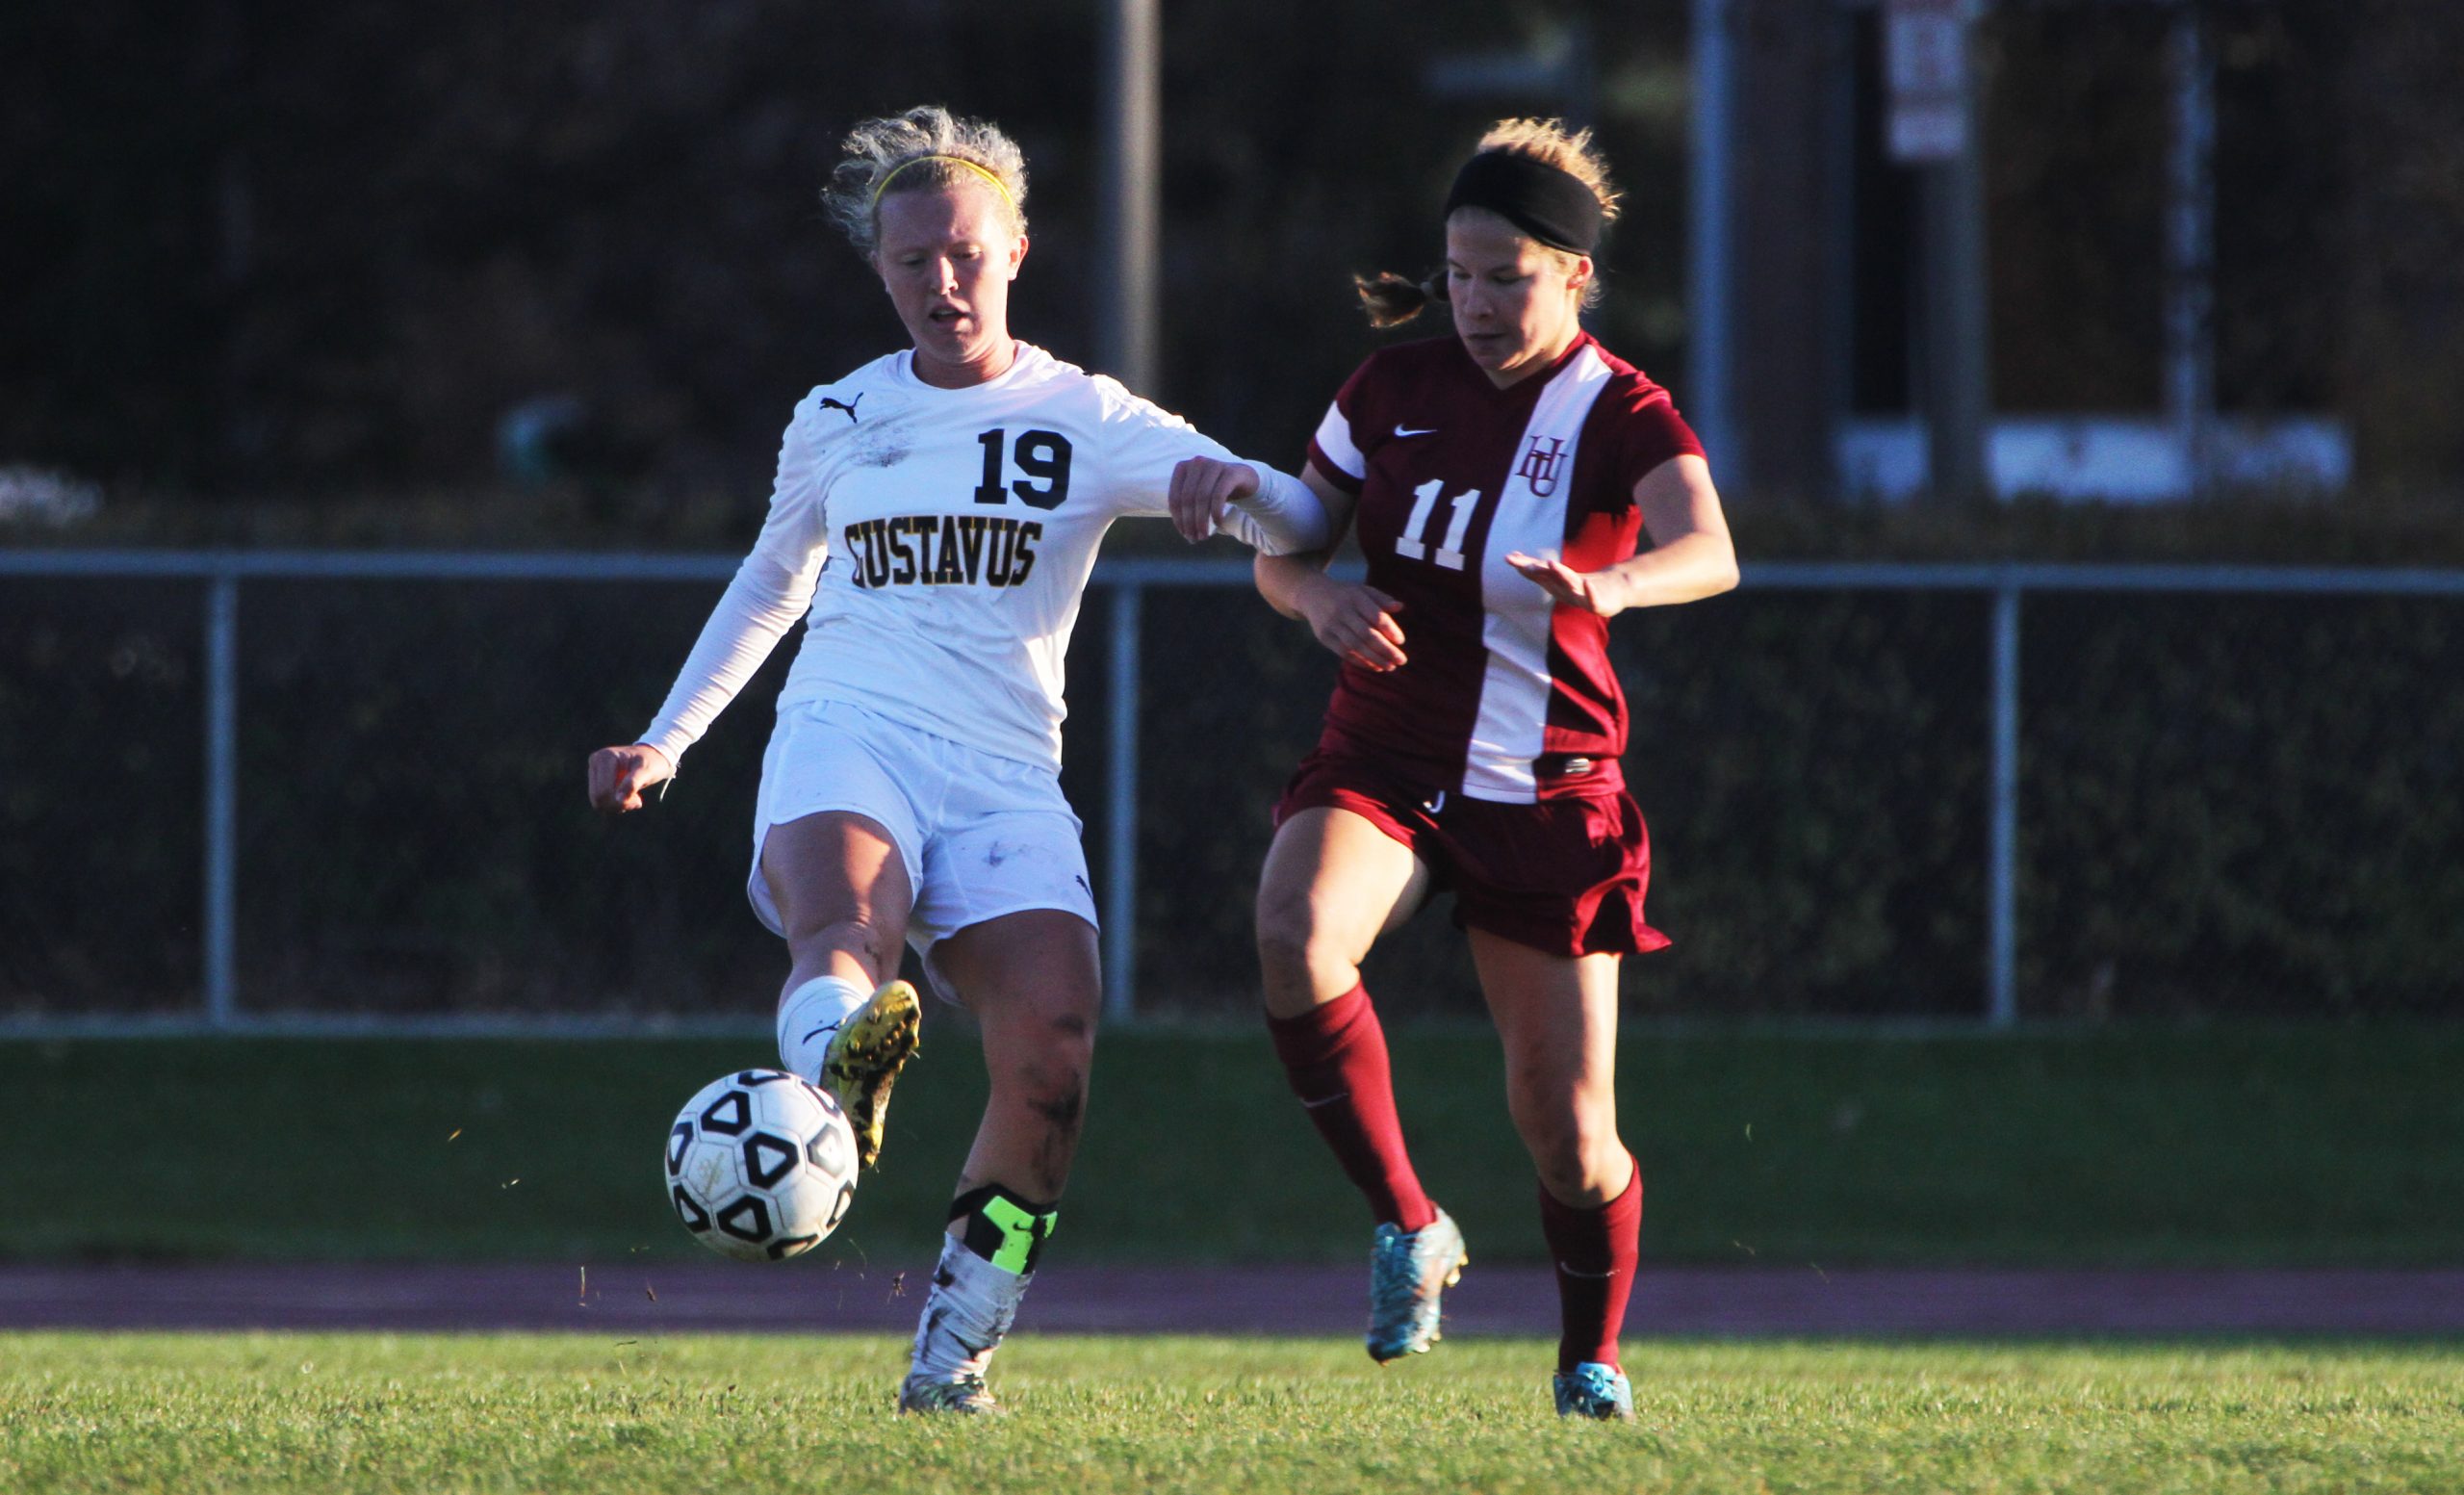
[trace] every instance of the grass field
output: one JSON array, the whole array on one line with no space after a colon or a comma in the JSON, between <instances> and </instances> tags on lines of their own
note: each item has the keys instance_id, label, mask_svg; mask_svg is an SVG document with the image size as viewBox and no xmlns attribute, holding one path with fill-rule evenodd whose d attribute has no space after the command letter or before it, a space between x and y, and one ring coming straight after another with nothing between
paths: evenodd
<instances>
[{"instance_id":1,"label":"grass field","mask_svg":"<svg viewBox=\"0 0 2464 1495\"><path fill-rule=\"evenodd\" d=\"M2464 1026L2315 1025L1912 1039L1717 1031L1629 1036L1619 1070L1625 1128L1648 1169L1647 1254L1656 1261L1982 1264L2454 1264L2464 1253ZM0 1211L0 1257L548 1258L587 1261L697 1251L666 1215L654 1163L673 1107L720 1070L771 1060L764 1042L126 1041L0 1043L0 1094L10 1096L11 1146L0 1153L0 1194L28 1206ZM1259 1032L1109 1032L1100 1044L1089 1126L1057 1247L1075 1260L1354 1259L1367 1219L1284 1089ZM1393 1036L1400 1105L1425 1177L1490 1260L1541 1256L1529 1170L1504 1120L1497 1044L1485 1031L1401 1027ZM885 1160L831 1250L927 1250L982 1100L981 1058L964 1030L942 1020L898 1089Z\"/></svg>"},{"instance_id":2,"label":"grass field","mask_svg":"<svg viewBox=\"0 0 2464 1495\"><path fill-rule=\"evenodd\" d=\"M620 1343L578 1337L125 1336L0 1335L0 1489L46 1491L671 1491L827 1489L860 1492L1365 1491L2451 1491L2464 1485L2464 1350L2425 1346L2218 1347L1643 1345L1630 1349L1640 1419L1633 1427L1557 1424L1541 1384L1546 1347L1516 1341L1451 1343L1427 1359L1379 1371L1350 1342L1021 1339L1005 1351L995 1378L1016 1413L995 1425L897 1418L887 1404L904 1347L886 1339L692 1337Z\"/></svg>"}]
</instances>

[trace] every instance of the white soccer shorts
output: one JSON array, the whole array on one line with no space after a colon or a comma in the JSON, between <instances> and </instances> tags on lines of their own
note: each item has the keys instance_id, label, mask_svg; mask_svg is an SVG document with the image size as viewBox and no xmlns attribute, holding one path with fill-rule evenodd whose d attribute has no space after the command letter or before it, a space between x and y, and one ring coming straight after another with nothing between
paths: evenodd
<instances>
[{"instance_id":1,"label":"white soccer shorts","mask_svg":"<svg viewBox=\"0 0 2464 1495\"><path fill-rule=\"evenodd\" d=\"M932 944L950 934L1005 915L1035 909L1058 910L1098 923L1080 837L1081 825L1049 769L988 754L848 704L826 701L784 707L766 751L754 824L754 862L746 890L763 925L783 936L783 923L760 870L760 852L771 828L813 813L852 811L887 829L917 896L908 926L909 943L929 958Z\"/></svg>"}]
</instances>

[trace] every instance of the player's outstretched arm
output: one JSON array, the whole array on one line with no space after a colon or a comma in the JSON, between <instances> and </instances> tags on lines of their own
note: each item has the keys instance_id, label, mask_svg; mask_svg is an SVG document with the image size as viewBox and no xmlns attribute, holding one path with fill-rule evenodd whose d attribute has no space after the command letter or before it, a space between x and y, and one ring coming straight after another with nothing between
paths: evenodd
<instances>
[{"instance_id":1,"label":"player's outstretched arm","mask_svg":"<svg viewBox=\"0 0 2464 1495\"><path fill-rule=\"evenodd\" d=\"M640 742L597 750L588 763L593 807L611 814L642 808L641 791L675 776L678 760L741 689L811 600L817 565L793 573L757 551L741 566L703 630L661 708Z\"/></svg>"},{"instance_id":2,"label":"player's outstretched arm","mask_svg":"<svg viewBox=\"0 0 2464 1495\"><path fill-rule=\"evenodd\" d=\"M1344 582L1327 575L1325 568L1352 516L1355 499L1338 487L1312 462L1303 469L1302 479L1328 511L1331 531L1327 549L1284 555L1260 555L1253 564L1253 578L1262 596L1283 615L1307 622L1321 643L1349 662L1375 671L1391 670L1406 662L1403 632L1399 620L1403 606L1396 599L1367 584Z\"/></svg>"},{"instance_id":3,"label":"player's outstretched arm","mask_svg":"<svg viewBox=\"0 0 2464 1495\"><path fill-rule=\"evenodd\" d=\"M644 808L643 791L672 777L673 764L663 752L645 743L604 747L592 753L588 765L589 795L593 808L603 813L616 814Z\"/></svg>"},{"instance_id":4,"label":"player's outstretched arm","mask_svg":"<svg viewBox=\"0 0 2464 1495\"><path fill-rule=\"evenodd\" d=\"M1507 562L1562 605L1609 617L1629 607L1677 605L1732 590L1738 582L1738 567L1732 542L1707 463L1700 457L1685 453L1663 462L1636 483L1633 496L1653 548L1618 564L1592 573L1578 573L1556 559L1515 553L1506 555Z\"/></svg>"},{"instance_id":5,"label":"player's outstretched arm","mask_svg":"<svg viewBox=\"0 0 2464 1495\"><path fill-rule=\"evenodd\" d=\"M611 814L642 808L641 791L675 777L681 758L732 700L812 601L825 553L815 416L821 395L817 389L799 406L784 434L771 502L760 536L718 600L655 717L637 742L596 751L589 761L590 797L595 808Z\"/></svg>"},{"instance_id":6,"label":"player's outstretched arm","mask_svg":"<svg viewBox=\"0 0 2464 1495\"><path fill-rule=\"evenodd\" d=\"M1309 485L1277 471L1250 463L1200 455L1180 460L1171 473L1167 503L1176 529L1189 543L1197 543L1218 532L1229 533L1264 554L1296 554L1326 547L1332 528L1322 501Z\"/></svg>"}]
</instances>

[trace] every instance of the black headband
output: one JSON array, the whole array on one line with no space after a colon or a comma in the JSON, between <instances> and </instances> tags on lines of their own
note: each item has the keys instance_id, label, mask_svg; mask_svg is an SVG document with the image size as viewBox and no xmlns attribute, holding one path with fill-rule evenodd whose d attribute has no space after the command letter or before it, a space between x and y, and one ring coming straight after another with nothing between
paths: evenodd
<instances>
[{"instance_id":1,"label":"black headband","mask_svg":"<svg viewBox=\"0 0 2464 1495\"><path fill-rule=\"evenodd\" d=\"M1498 214L1539 244L1566 252L1588 255L1597 248L1604 222L1595 191L1575 175L1518 152L1492 149L1474 155L1459 170L1444 206L1447 217L1461 207L1476 207Z\"/></svg>"}]
</instances>

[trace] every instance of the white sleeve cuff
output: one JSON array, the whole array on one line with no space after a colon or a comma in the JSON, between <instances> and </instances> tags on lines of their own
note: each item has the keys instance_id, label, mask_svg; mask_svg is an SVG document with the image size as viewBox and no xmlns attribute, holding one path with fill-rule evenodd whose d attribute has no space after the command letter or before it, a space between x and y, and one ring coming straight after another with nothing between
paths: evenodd
<instances>
[{"instance_id":1,"label":"white sleeve cuff","mask_svg":"<svg viewBox=\"0 0 2464 1495\"><path fill-rule=\"evenodd\" d=\"M1322 549L1332 532L1329 518L1317 495L1297 478L1260 464L1249 463L1260 478L1257 493L1232 503L1221 528L1264 554L1278 555Z\"/></svg>"}]
</instances>

